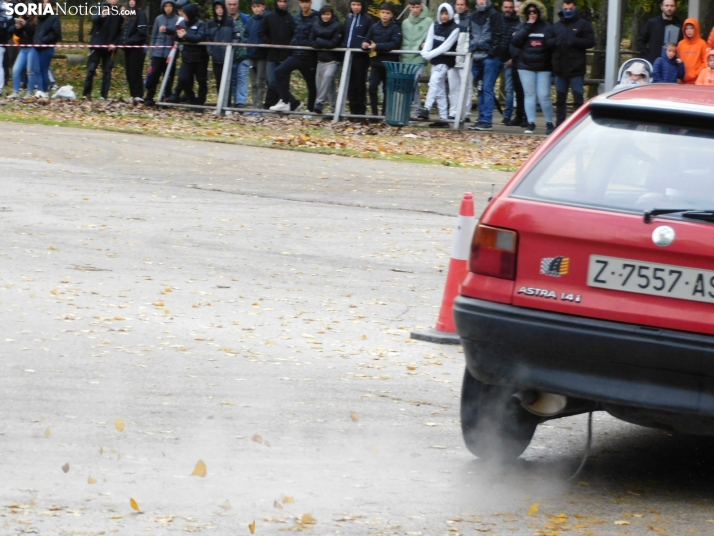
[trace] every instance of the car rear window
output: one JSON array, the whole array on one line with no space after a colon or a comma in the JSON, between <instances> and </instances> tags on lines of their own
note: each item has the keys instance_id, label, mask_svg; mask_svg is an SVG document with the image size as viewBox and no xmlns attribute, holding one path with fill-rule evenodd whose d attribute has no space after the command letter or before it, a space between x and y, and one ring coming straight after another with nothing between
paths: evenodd
<instances>
[{"instance_id":1,"label":"car rear window","mask_svg":"<svg viewBox=\"0 0 714 536\"><path fill-rule=\"evenodd\" d=\"M512 197L546 201L556 203L622 211L642 211L654 208L703 209L714 210L714 132L694 129L683 126L661 125L628 120L588 116L573 128L535 165L514 190Z\"/></svg>"}]
</instances>

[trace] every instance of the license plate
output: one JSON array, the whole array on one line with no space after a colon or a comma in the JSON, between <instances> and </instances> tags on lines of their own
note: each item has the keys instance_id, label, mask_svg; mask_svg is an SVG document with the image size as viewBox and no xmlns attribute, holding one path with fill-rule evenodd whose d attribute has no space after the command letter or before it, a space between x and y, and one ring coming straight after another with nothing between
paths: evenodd
<instances>
[{"instance_id":1,"label":"license plate","mask_svg":"<svg viewBox=\"0 0 714 536\"><path fill-rule=\"evenodd\" d=\"M588 278L587 282L588 286L620 291L711 303L714 303L714 271L610 257L605 256L591 255L589 261Z\"/></svg>"}]
</instances>

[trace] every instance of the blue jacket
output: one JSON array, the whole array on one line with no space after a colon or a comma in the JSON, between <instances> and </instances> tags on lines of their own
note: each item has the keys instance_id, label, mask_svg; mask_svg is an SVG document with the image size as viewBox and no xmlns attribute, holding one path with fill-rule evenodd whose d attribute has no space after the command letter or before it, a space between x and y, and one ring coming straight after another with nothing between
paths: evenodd
<instances>
[{"instance_id":1,"label":"blue jacket","mask_svg":"<svg viewBox=\"0 0 714 536\"><path fill-rule=\"evenodd\" d=\"M684 77L685 71L684 63L677 63L676 57L670 60L666 55L666 47L663 47L661 56L654 61L653 70L653 83L677 83L678 79L682 79Z\"/></svg>"},{"instance_id":2,"label":"blue jacket","mask_svg":"<svg viewBox=\"0 0 714 536\"><path fill-rule=\"evenodd\" d=\"M246 26L247 38L244 42L252 44L263 44L260 39L260 30L264 19L268 12L266 10L263 15L259 16L253 15L249 18ZM247 55L249 59L256 60L267 59L267 49L263 48L254 48L252 47L247 49L248 50Z\"/></svg>"}]
</instances>

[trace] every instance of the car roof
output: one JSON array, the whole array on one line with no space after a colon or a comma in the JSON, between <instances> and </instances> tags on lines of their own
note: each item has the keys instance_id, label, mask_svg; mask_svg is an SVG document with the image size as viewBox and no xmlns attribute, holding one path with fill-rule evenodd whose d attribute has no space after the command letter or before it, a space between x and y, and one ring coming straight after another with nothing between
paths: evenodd
<instances>
[{"instance_id":1,"label":"car roof","mask_svg":"<svg viewBox=\"0 0 714 536\"><path fill-rule=\"evenodd\" d=\"M685 84L650 84L638 86L632 86L601 95L591 101L591 108L594 113L646 121L681 122L682 119L693 120L697 126L709 129L714 128L714 87L700 86Z\"/></svg>"}]
</instances>

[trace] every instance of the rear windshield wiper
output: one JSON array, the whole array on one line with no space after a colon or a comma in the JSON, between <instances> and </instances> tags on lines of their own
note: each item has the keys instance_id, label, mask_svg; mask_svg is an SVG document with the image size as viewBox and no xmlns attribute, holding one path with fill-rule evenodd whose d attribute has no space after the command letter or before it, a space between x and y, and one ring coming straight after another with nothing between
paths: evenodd
<instances>
[{"instance_id":1,"label":"rear windshield wiper","mask_svg":"<svg viewBox=\"0 0 714 536\"><path fill-rule=\"evenodd\" d=\"M693 210L689 208L687 209L653 209L644 212L644 223L651 223L653 217L660 215L679 213L681 213L682 217L706 221L714 221L714 210Z\"/></svg>"}]
</instances>

